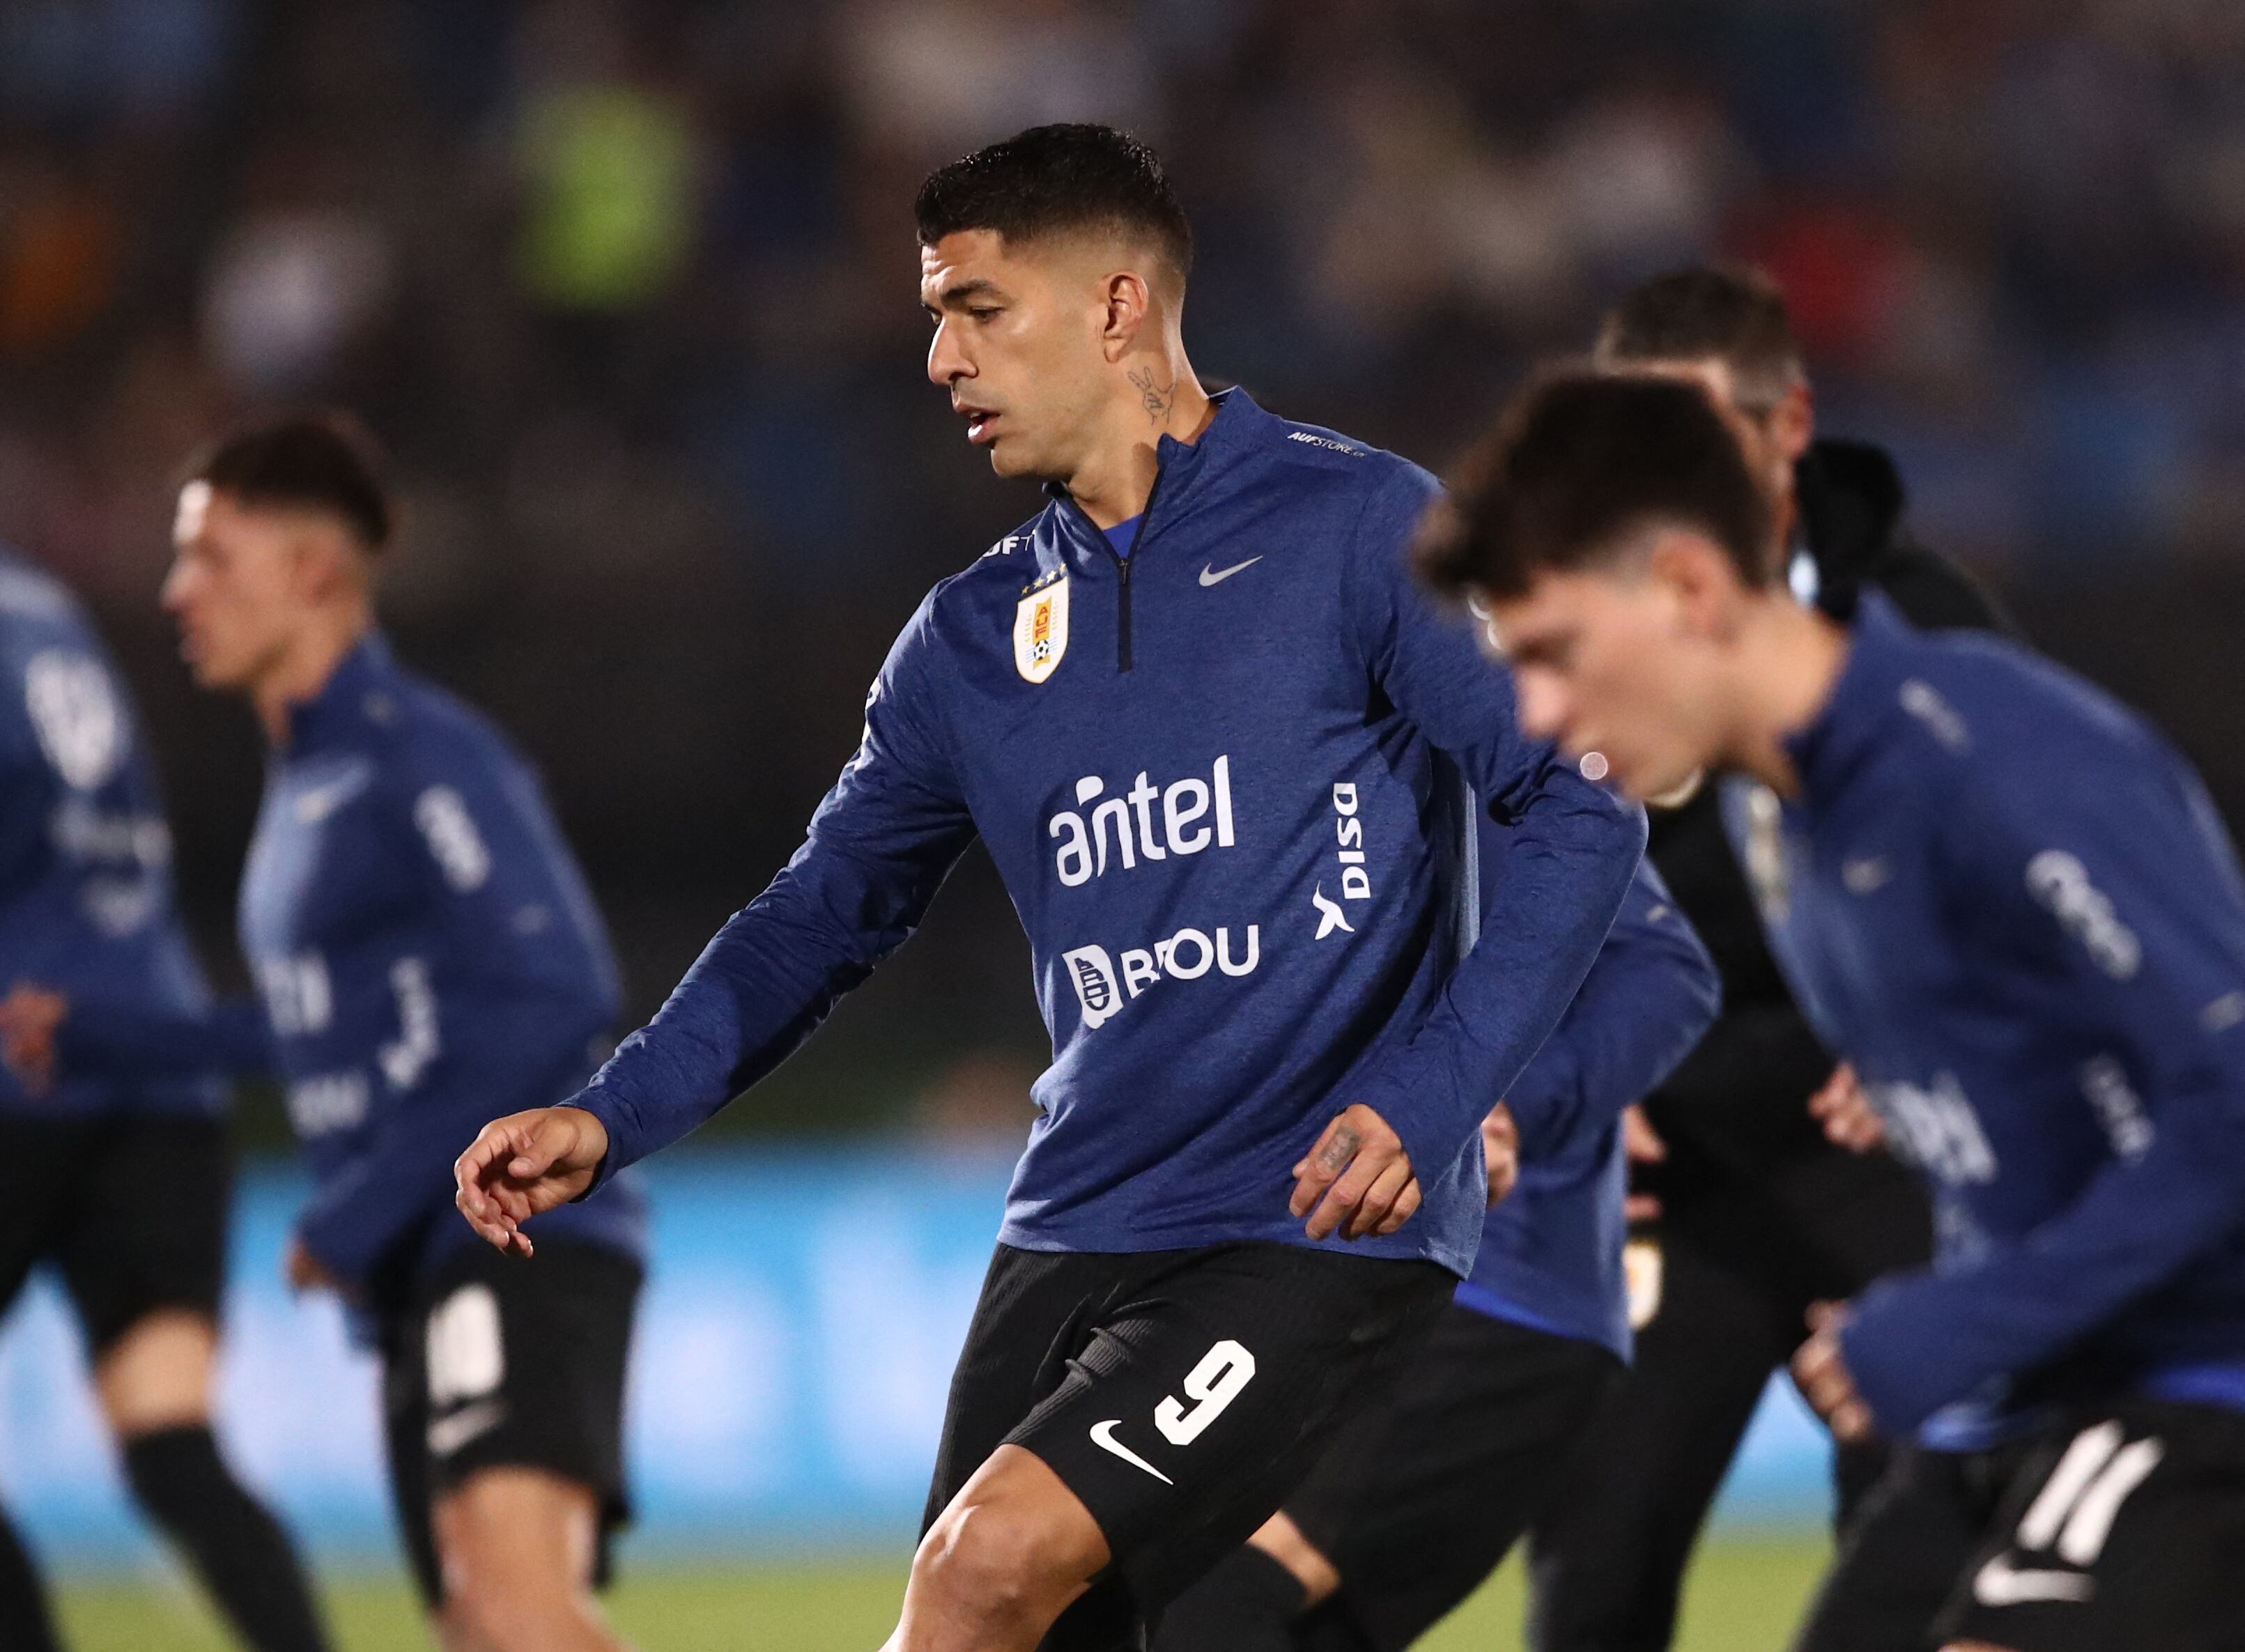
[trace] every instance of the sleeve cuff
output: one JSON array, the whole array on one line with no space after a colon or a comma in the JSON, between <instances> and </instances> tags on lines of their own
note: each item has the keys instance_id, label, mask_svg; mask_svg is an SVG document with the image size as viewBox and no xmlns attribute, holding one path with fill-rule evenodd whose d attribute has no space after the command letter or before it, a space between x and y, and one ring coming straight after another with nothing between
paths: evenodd
<instances>
[{"instance_id":1,"label":"sleeve cuff","mask_svg":"<svg viewBox=\"0 0 2245 1652\"><path fill-rule=\"evenodd\" d=\"M1839 1335L1842 1355L1857 1393L1871 1412L1878 1430L1890 1439L1908 1439L1943 1406L1971 1392L1976 1378L1949 1369L1935 1352L1941 1340L1918 1328L1916 1334L1904 1335L1893 1321L1906 1298L1905 1290L1891 1285L1860 1304Z\"/></svg>"},{"instance_id":2,"label":"sleeve cuff","mask_svg":"<svg viewBox=\"0 0 2245 1652\"><path fill-rule=\"evenodd\" d=\"M572 1202L582 1202L601 1190L630 1161L626 1134L617 1117L613 1098L600 1090L589 1088L560 1104L587 1112L600 1121L607 1135L608 1146L587 1189Z\"/></svg>"}]
</instances>

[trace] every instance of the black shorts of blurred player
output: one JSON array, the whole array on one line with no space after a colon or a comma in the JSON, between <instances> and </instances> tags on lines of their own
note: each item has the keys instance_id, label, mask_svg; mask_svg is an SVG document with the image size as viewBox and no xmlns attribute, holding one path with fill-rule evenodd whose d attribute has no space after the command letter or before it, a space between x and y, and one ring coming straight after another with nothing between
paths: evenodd
<instances>
[{"instance_id":1,"label":"black shorts of blurred player","mask_svg":"<svg viewBox=\"0 0 2245 1652\"><path fill-rule=\"evenodd\" d=\"M930 1527L1001 1445L1022 1446L1051 1470L1091 1515L1109 1547L1111 1563L1055 1624L1041 1644L1058 1652L1137 1649L1163 1607L1262 1525L1320 1456L1346 1418L1395 1378L1421 1345L1457 1283L1438 1265L1278 1243L1243 1242L1189 1249L1127 1254L1039 1252L997 1248L953 1381L924 1527Z\"/></svg>"},{"instance_id":2,"label":"black shorts of blurred player","mask_svg":"<svg viewBox=\"0 0 2245 1652\"><path fill-rule=\"evenodd\" d=\"M1222 1563L1171 1607L1153 1644L1158 1652L1401 1652L1472 1594L1498 1566L1550 1498L1557 1473L1625 1367L1611 1351L1595 1344L1513 1324L1454 1303L1445 1310L1427 1347L1388 1394L1358 1410L1285 1506L1281 1521ZM1310 1603L1312 1581L1292 1567L1313 1574L1323 1598Z\"/></svg>"},{"instance_id":3,"label":"black shorts of blurred player","mask_svg":"<svg viewBox=\"0 0 2245 1652\"><path fill-rule=\"evenodd\" d=\"M596 1534L588 1582L605 1588L612 1571L611 1540L630 1518L622 1440L627 1365L642 1271L637 1262L602 1246L549 1239L529 1259L502 1254L482 1243L465 1244L423 1280L403 1310L387 1317L382 1328L386 1442L395 1511L423 1604L434 1612L445 1600L445 1512L483 1476L507 1470L527 1470L579 1487L590 1504Z\"/></svg>"},{"instance_id":4,"label":"black shorts of blurred player","mask_svg":"<svg viewBox=\"0 0 2245 1652\"><path fill-rule=\"evenodd\" d=\"M1955 1643L2041 1652L2245 1652L2245 1413L2205 1405L2136 1400L2072 1416L2024 1439L1977 1452L1904 1452L1873 1493L1820 1592L1794 1652L1931 1652Z\"/></svg>"},{"instance_id":5,"label":"black shorts of blurred player","mask_svg":"<svg viewBox=\"0 0 2245 1652\"><path fill-rule=\"evenodd\" d=\"M287 1534L220 1457L210 1418L234 1161L224 1120L206 1114L120 1111L89 1118L0 1116L0 1313L13 1304L36 1266L54 1268L82 1328L104 1412L137 1502L184 1555L241 1638L254 1649L316 1649L326 1642L302 1569ZM0 1519L0 1643L17 1652L43 1652L56 1642L36 1572L4 1519Z\"/></svg>"}]
</instances>

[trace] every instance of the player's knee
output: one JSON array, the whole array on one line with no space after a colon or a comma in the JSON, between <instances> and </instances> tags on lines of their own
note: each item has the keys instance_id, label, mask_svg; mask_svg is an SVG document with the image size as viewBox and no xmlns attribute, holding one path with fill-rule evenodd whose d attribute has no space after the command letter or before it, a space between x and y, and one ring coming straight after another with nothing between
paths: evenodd
<instances>
[{"instance_id":1,"label":"player's knee","mask_svg":"<svg viewBox=\"0 0 2245 1652\"><path fill-rule=\"evenodd\" d=\"M924 1539L914 1561L915 1582L950 1601L973 1603L980 1610L1000 1616L1028 1612L1057 1599L1063 1604L1098 1567L1048 1520L1017 1500L962 1500L946 1511Z\"/></svg>"},{"instance_id":2,"label":"player's knee","mask_svg":"<svg viewBox=\"0 0 2245 1652\"><path fill-rule=\"evenodd\" d=\"M590 1586L598 1522L593 1500L585 1489L534 1470L499 1469L481 1471L438 1501L434 1514L444 1597L441 1614L446 1644L476 1649L476 1652L550 1652L551 1648L606 1643Z\"/></svg>"},{"instance_id":3,"label":"player's knee","mask_svg":"<svg viewBox=\"0 0 2245 1652\"><path fill-rule=\"evenodd\" d=\"M103 1351L95 1362L96 1391L112 1432L123 1439L169 1429L207 1425L210 1414L210 1391L216 1351L216 1330L207 1317L188 1310L162 1310L144 1316Z\"/></svg>"},{"instance_id":4,"label":"player's knee","mask_svg":"<svg viewBox=\"0 0 2245 1652\"><path fill-rule=\"evenodd\" d=\"M553 1647L576 1644L600 1629L600 1615L587 1592L569 1580L558 1579L543 1587L523 1578L470 1575L449 1584L443 1612L447 1621L446 1644L475 1649L477 1652L550 1652Z\"/></svg>"}]
</instances>

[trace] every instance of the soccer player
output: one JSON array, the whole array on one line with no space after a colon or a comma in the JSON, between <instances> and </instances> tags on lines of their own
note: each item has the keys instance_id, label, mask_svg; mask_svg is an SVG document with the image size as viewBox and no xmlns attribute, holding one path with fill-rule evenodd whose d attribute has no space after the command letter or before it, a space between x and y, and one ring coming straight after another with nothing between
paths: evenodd
<instances>
[{"instance_id":1,"label":"soccer player","mask_svg":"<svg viewBox=\"0 0 2245 1652\"><path fill-rule=\"evenodd\" d=\"M173 564L163 592L198 682L247 697L272 748L267 789L242 881L240 933L263 1008L185 1024L74 1000L55 1038L58 1060L92 1067L217 1060L278 1069L318 1190L297 1223L286 1266L293 1285L340 1292L360 1333L381 1350L391 1489L413 1574L446 1643L509 1652L615 1649L592 1593L625 1507L621 1439L624 1371L642 1266L643 1202L628 1180L557 1215L534 1263L501 1256L474 1241L451 1210L451 1163L494 1105L532 1105L571 1094L593 1069L619 1008L617 974L600 919L530 767L483 717L398 665L376 626L371 585L392 513L365 439L340 417L303 415L238 429L193 460L179 494Z\"/></svg>"},{"instance_id":2,"label":"soccer player","mask_svg":"<svg viewBox=\"0 0 2245 1652\"><path fill-rule=\"evenodd\" d=\"M1474 1257L1487 1195L1478 1127L1559 1019L1613 920L1643 843L1638 815L1514 732L1509 680L1479 658L1471 631L1414 591L1404 552L1435 485L1394 456L1200 387L1180 339L1191 233L1154 155L1110 128L1039 127L939 170L918 195L922 298L933 328L927 368L998 474L1044 482L1044 508L922 603L873 685L861 743L788 868L718 935L650 1026L629 1039L576 1104L493 1121L458 1163L461 1208L495 1245L528 1249L525 1226L692 1128L799 1046L834 1002L908 936L957 856L980 834L1024 922L1055 1055L953 1388L920 1545L892 1646L900 1652L1135 1645L1143 1621L1274 1513L1348 1406L1433 1324ZM1508 823L1491 903L1468 946L1474 811Z\"/></svg>"},{"instance_id":3,"label":"soccer player","mask_svg":"<svg viewBox=\"0 0 2245 1652\"><path fill-rule=\"evenodd\" d=\"M1719 787L1694 782L1651 809L1651 855L1722 970L1724 1011L1712 1030L1642 1109L1658 1160L1638 1166L1638 1186L1659 1208L1633 1238L1645 1324L1630 1374L1598 1418L1533 1539L1534 1628L1539 1652L1658 1652L1671 1642L1686 1564L1712 1503L1769 1378L1805 1340L1811 1303L1854 1296L1882 1274L1923 1265L1931 1252L1930 1215L1916 1178L1887 1154L1855 1151L1828 1140L1806 1107L1811 1097L1840 1098L1832 1059L1786 989L1723 825ZM1652 278L1627 294L1603 322L1592 360L1604 369L1683 375L1699 382L1734 420L1752 467L1773 495L1793 593L1845 623L1865 588L1882 591L1915 625L1997 628L1997 611L1967 574L1916 540L1902 523L1902 488L1887 454L1869 444L1817 437L1814 396L1780 289L1755 271L1700 267ZM1885 1466L1882 1442L1839 1446L1834 1463L1842 1527Z\"/></svg>"},{"instance_id":4,"label":"soccer player","mask_svg":"<svg viewBox=\"0 0 2245 1652\"><path fill-rule=\"evenodd\" d=\"M1517 397L1425 565L1436 584L1482 599L1515 675L1525 728L1601 755L1628 795L1656 796L1701 768L1752 777L1737 825L1774 950L1828 1045L1852 1062L1899 1151L1926 1176L1937 1201L1940 1267L1890 1278L1844 1306L1828 1306L1794 1364L1796 1380L1839 1437L1906 1439L1938 1413L1970 1411L1988 1430L1982 1451L1932 1458L1903 1514L1947 1547L1948 1563L1864 1581L1889 1611L1811 1625L1805 1646L2201 1652L2236 1646L2245 1612L2245 880L2195 776L2152 729L2099 691L2006 641L1916 631L1874 593L1847 626L1795 601L1781 583L1771 508L1722 415L1698 387L1651 378L1560 375Z\"/></svg>"},{"instance_id":5,"label":"soccer player","mask_svg":"<svg viewBox=\"0 0 2245 1652\"><path fill-rule=\"evenodd\" d=\"M1432 1343L1386 1402L1362 1407L1278 1515L1170 1608L1155 1642L1156 1652L1387 1652L1407 1647L1479 1587L1552 1495L1558 1474L1631 1356L1623 1250L1625 1177L1619 1116L1683 1058L1714 1017L1719 991L1713 965L1649 864L1642 867L1606 944L1567 1014L1511 1091L1547 1123L1524 1141L1504 1107L1485 1125L1492 1203L1474 1269L1439 1323Z\"/></svg>"},{"instance_id":6,"label":"soccer player","mask_svg":"<svg viewBox=\"0 0 2245 1652\"><path fill-rule=\"evenodd\" d=\"M98 1398L137 1501L185 1556L245 1643L263 1652L313 1652L327 1644L312 1597L287 1534L221 1459L210 1425L231 1168L221 1086L208 1073L141 1082L0 1075L0 1310L13 1303L35 1264L53 1264L74 1304L91 1353ZM0 555L0 972L166 1012L200 1013L208 994L173 904L170 837L132 702L87 617L65 588L15 552ZM53 1652L58 1644L36 1568L4 1517L0 1517L0 1644L19 1652Z\"/></svg>"}]
</instances>

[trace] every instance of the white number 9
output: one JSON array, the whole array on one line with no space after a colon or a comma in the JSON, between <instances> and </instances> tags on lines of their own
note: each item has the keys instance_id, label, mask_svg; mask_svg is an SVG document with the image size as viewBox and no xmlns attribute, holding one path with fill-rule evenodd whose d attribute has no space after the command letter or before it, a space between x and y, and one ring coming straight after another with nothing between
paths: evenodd
<instances>
[{"instance_id":1,"label":"white number 9","mask_svg":"<svg viewBox=\"0 0 2245 1652\"><path fill-rule=\"evenodd\" d=\"M1173 1445L1184 1446L1197 1439L1228 1407L1257 1372L1254 1356L1236 1341L1226 1339L1217 1342L1183 1381L1184 1391L1197 1404L1189 1411L1175 1396L1165 1396L1156 1409L1155 1420L1162 1435Z\"/></svg>"}]
</instances>

